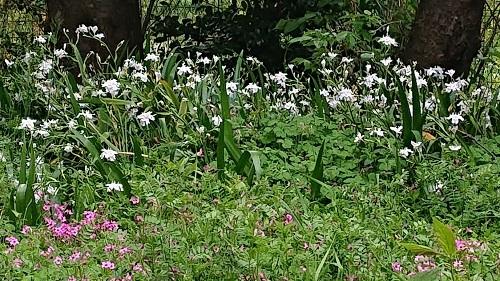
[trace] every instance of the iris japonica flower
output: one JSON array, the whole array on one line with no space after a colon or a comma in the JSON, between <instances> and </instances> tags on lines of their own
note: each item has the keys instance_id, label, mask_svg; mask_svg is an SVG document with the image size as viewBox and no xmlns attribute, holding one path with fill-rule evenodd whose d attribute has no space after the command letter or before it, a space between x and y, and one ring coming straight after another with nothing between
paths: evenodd
<instances>
[{"instance_id":1,"label":"iris japonica flower","mask_svg":"<svg viewBox=\"0 0 500 281\"><path fill-rule=\"evenodd\" d=\"M146 111L137 116L138 121L139 119L139 124L142 126L146 126L150 124L150 122L155 120L155 118L153 114L151 112L147 111Z\"/></svg>"},{"instance_id":2,"label":"iris japonica flower","mask_svg":"<svg viewBox=\"0 0 500 281\"><path fill-rule=\"evenodd\" d=\"M211 119L214 125L214 126L219 127L222 122L223 121L221 117L217 115L217 116L212 117Z\"/></svg>"},{"instance_id":3,"label":"iris japonica flower","mask_svg":"<svg viewBox=\"0 0 500 281\"><path fill-rule=\"evenodd\" d=\"M458 122L464 121L464 118L459 114L453 113L455 114L450 114L446 119L450 120L453 125L457 125L460 123Z\"/></svg>"},{"instance_id":4,"label":"iris japonica flower","mask_svg":"<svg viewBox=\"0 0 500 281\"><path fill-rule=\"evenodd\" d=\"M105 159L112 162L116 160L116 155L119 153L111 149L102 149L101 152L100 157L101 159Z\"/></svg>"},{"instance_id":5,"label":"iris japonica flower","mask_svg":"<svg viewBox=\"0 0 500 281\"><path fill-rule=\"evenodd\" d=\"M106 184L107 192L119 191L119 192L123 191L123 185L119 183L113 182L112 183Z\"/></svg>"},{"instance_id":6,"label":"iris japonica flower","mask_svg":"<svg viewBox=\"0 0 500 281\"><path fill-rule=\"evenodd\" d=\"M392 46L397 47L398 45L398 44L395 39L394 39L388 35L386 35L382 37L377 41L380 43L387 46Z\"/></svg>"}]
</instances>

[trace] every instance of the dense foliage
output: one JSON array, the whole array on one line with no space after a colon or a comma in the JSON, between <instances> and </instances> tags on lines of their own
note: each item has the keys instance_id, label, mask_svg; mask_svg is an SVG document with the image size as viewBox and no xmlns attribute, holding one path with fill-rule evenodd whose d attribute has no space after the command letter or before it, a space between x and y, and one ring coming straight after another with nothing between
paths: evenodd
<instances>
[{"instance_id":1,"label":"dense foliage","mask_svg":"<svg viewBox=\"0 0 500 281\"><path fill-rule=\"evenodd\" d=\"M143 53L123 59L112 50L108 57L81 53L76 46L84 38L104 47L106 35L97 27L83 25L60 33L74 39L61 46L56 33L37 36L32 44L20 45L0 63L0 260L0 277L6 280L440 280L498 280L500 276L500 122L498 58L493 50L476 61L478 74L466 79L438 66L425 69L403 64L396 56L411 13L414 2L402 2L401 11L386 8L393 1L359 1L354 8L341 1L304 1L299 9L286 1L281 3L288 20L270 14L256 30L254 20L259 9L276 9L266 1L247 1L246 13L236 12L241 2L234 2L223 12L198 3L204 15L185 22L184 30L170 30L179 45L147 41ZM301 55L279 56L271 67L255 56L249 55L265 34L279 41L279 51L302 50ZM236 38L232 33L240 32L250 37ZM400 19L400 23L388 23L387 19Z\"/></svg>"}]
</instances>

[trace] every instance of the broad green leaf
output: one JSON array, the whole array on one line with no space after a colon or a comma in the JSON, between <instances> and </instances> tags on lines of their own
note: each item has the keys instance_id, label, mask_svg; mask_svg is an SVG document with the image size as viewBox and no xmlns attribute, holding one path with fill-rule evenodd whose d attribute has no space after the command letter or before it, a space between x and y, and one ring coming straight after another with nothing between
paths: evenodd
<instances>
[{"instance_id":1,"label":"broad green leaf","mask_svg":"<svg viewBox=\"0 0 500 281\"><path fill-rule=\"evenodd\" d=\"M449 226L446 225L440 221L436 218L433 218L433 229L436 236L437 240L443 249L445 254L449 256L449 257L453 257L456 253L456 249L455 242L456 238L455 235Z\"/></svg>"},{"instance_id":2,"label":"broad green leaf","mask_svg":"<svg viewBox=\"0 0 500 281\"><path fill-rule=\"evenodd\" d=\"M436 281L441 279L439 277L441 272L440 269L433 269L433 270L422 272L416 274L407 280L416 281Z\"/></svg>"},{"instance_id":3,"label":"broad green leaf","mask_svg":"<svg viewBox=\"0 0 500 281\"><path fill-rule=\"evenodd\" d=\"M418 255L438 255L441 254L437 251L431 248L426 246L420 245L413 243L401 243L402 246L411 252Z\"/></svg>"}]
</instances>

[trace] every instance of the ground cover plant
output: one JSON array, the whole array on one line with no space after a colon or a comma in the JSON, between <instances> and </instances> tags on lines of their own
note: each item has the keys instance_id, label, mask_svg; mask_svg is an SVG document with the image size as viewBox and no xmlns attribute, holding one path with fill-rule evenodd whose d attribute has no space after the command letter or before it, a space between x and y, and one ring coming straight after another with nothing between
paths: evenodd
<instances>
[{"instance_id":1,"label":"ground cover plant","mask_svg":"<svg viewBox=\"0 0 500 281\"><path fill-rule=\"evenodd\" d=\"M232 56L181 55L159 43L146 48L143 57L133 55L124 60L112 50L108 58L80 53L74 40L60 47L55 34L40 35L24 55L6 60L0 83L0 207L1 240L0 275L6 280L498 280L500 276L500 221L500 159L498 89L493 85L466 80L439 66L420 70L417 65L406 65L390 55L398 43L387 33L375 38L373 49L348 57L326 48L310 62L312 71L304 72L300 62L270 73L258 59L240 54ZM105 46L99 27L80 25L77 30L63 30L63 36L92 39Z\"/></svg>"}]
</instances>

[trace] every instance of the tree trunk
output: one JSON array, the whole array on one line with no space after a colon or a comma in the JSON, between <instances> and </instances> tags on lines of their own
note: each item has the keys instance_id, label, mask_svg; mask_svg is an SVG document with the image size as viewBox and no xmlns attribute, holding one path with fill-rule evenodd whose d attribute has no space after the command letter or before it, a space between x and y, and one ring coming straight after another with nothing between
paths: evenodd
<instances>
[{"instance_id":1,"label":"tree trunk","mask_svg":"<svg viewBox=\"0 0 500 281\"><path fill-rule=\"evenodd\" d=\"M83 24L87 26L97 26L101 32L105 35L104 41L112 52L115 51L120 41L124 40L126 45L126 50L130 52L133 50L140 50L142 46L143 36L141 29L140 5L139 0L47 0L49 20L57 25L61 28L68 28L70 36L75 36L75 31L79 25ZM106 58L109 54L105 48L100 47L96 40L80 39L79 48L82 53L86 54L90 51L98 52L102 58Z\"/></svg>"},{"instance_id":2,"label":"tree trunk","mask_svg":"<svg viewBox=\"0 0 500 281\"><path fill-rule=\"evenodd\" d=\"M421 0L418 8L412 31L410 35L409 41L405 49L404 58L405 62L409 63L416 61L420 67L426 68L436 66L455 70L457 75L467 74L470 68L473 59L476 55L481 45L481 37L480 33L482 21L483 12L486 0Z\"/></svg>"}]
</instances>

